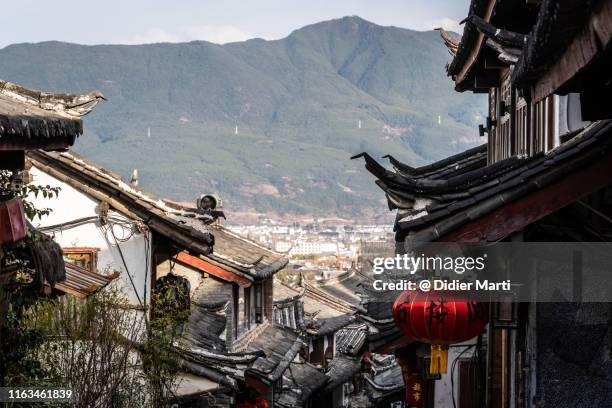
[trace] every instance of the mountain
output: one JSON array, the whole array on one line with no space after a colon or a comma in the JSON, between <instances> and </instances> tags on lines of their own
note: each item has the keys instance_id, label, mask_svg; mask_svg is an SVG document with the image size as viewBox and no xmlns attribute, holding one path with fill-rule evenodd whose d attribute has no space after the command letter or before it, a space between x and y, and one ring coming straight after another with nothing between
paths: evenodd
<instances>
[{"instance_id":1,"label":"mountain","mask_svg":"<svg viewBox=\"0 0 612 408\"><path fill-rule=\"evenodd\" d=\"M486 97L455 93L444 67L450 57L437 32L419 32L401 28L380 26L353 16L302 27L281 40L268 41L257 39L221 45L200 41L177 44L87 46L56 42L11 45L0 50L0 78L44 90L76 92L99 88L109 100L84 119L86 132L73 149L125 177L138 167L142 187L174 200L193 202L200 193L219 193L229 214L264 212L279 217L294 215L339 216L359 220L385 211L383 197L361 164L348 158L364 150L379 156L389 153L410 164L420 165L479 144L476 128L485 110Z\"/></svg>"}]
</instances>

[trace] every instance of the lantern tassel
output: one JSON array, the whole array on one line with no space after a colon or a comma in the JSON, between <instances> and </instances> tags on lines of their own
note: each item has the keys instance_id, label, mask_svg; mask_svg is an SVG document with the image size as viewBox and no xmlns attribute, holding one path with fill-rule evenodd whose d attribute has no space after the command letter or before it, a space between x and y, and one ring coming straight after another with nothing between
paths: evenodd
<instances>
[{"instance_id":1,"label":"lantern tassel","mask_svg":"<svg viewBox=\"0 0 612 408\"><path fill-rule=\"evenodd\" d=\"M430 364L429 371L431 375L443 374L447 374L448 358L448 345L431 345L431 349Z\"/></svg>"}]
</instances>

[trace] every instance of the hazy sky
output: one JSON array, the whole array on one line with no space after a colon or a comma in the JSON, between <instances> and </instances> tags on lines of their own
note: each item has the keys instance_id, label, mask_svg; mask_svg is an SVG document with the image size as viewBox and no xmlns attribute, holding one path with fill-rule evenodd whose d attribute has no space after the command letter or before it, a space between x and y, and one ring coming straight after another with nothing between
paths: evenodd
<instances>
[{"instance_id":1,"label":"hazy sky","mask_svg":"<svg viewBox=\"0 0 612 408\"><path fill-rule=\"evenodd\" d=\"M457 22L464 18L467 13L469 0L247 0L240 1L228 0L78 0L3 0L3 15L0 30L0 48L13 43L55 40L86 44L117 43L126 44L202 40L223 43L257 37L268 39L276 39L284 37L297 28L320 21L350 15L356 15L381 25L391 25L419 30L427 30L439 26L458 31Z\"/></svg>"}]
</instances>

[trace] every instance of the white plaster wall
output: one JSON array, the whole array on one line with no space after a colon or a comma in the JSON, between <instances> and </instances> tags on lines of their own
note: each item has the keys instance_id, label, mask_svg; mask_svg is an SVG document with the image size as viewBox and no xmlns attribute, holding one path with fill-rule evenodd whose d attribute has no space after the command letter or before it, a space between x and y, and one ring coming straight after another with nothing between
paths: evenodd
<instances>
[{"instance_id":1,"label":"white plaster wall","mask_svg":"<svg viewBox=\"0 0 612 408\"><path fill-rule=\"evenodd\" d=\"M474 352L474 347L461 354L470 345L475 344L475 339L455 345L449 348L448 357L448 373L442 375L440 380L436 381L435 388L435 408L453 408L453 404L452 395L454 394L456 404L459 406L459 365L458 362L453 373L454 389L454 393L451 381L451 370L453 362L461 355L461 359L468 359L472 357ZM460 345L466 345L466 347L460 347Z\"/></svg>"},{"instance_id":2,"label":"white plaster wall","mask_svg":"<svg viewBox=\"0 0 612 408\"><path fill-rule=\"evenodd\" d=\"M150 284L150 271L147 267L146 243L150 244L150 234L144 235L136 232L128 241L119 243L122 252L125 259L125 266L122 260L119 251L111 234L106 235L97 222L91 222L75 227L69 227L59 232L54 233L54 239L63 247L95 247L101 249L98 253L98 269L101 273L107 270L120 272L120 278L113 283L123 290L131 304L135 306L141 306L138 297L145 304L149 304ZM84 194L67 184L34 167L30 170L33 177L33 183L39 185L60 186L61 190L57 198L45 199L40 195L36 198L29 198L37 208L52 208L50 216L43 216L42 220L37 219L32 222L37 227L41 227L60 224L81 218L97 216L95 209L99 201ZM109 215L129 221L129 219L116 212L110 211ZM119 239L125 231L115 226L115 234ZM132 277L133 285L130 281L128 274Z\"/></svg>"}]
</instances>

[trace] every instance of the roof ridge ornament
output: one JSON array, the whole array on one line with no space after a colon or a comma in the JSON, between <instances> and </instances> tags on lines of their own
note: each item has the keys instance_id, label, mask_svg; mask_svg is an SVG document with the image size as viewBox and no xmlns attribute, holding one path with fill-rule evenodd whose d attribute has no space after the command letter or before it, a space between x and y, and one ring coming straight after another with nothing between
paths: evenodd
<instances>
[{"instance_id":1,"label":"roof ridge ornament","mask_svg":"<svg viewBox=\"0 0 612 408\"><path fill-rule=\"evenodd\" d=\"M439 28L434 28L435 31L439 31L440 35L444 42L449 52L452 56L455 56L458 50L459 46L459 41L451 36L451 34L442 27L437 27Z\"/></svg>"},{"instance_id":2,"label":"roof ridge ornament","mask_svg":"<svg viewBox=\"0 0 612 408\"><path fill-rule=\"evenodd\" d=\"M96 89L85 94L59 93L52 93L30 89L4 80L0 80L0 94L19 102L47 110L73 117L81 117L91 112L101 100L107 100L101 92Z\"/></svg>"}]
</instances>

